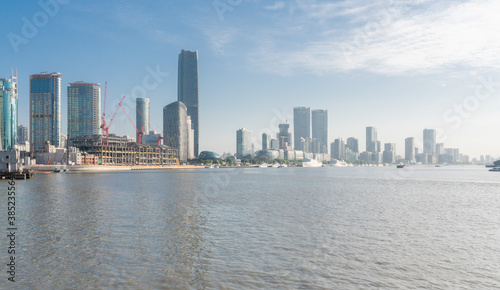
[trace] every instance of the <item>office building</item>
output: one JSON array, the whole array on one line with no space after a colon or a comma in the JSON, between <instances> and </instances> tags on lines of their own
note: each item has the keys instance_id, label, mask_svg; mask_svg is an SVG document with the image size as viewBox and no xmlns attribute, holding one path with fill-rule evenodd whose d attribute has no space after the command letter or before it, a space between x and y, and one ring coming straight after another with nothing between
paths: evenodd
<instances>
[{"instance_id":1,"label":"office building","mask_svg":"<svg viewBox=\"0 0 500 290\"><path fill-rule=\"evenodd\" d=\"M437 143L436 145L436 149L435 154L438 159L441 154L444 154L444 143Z\"/></svg>"},{"instance_id":2,"label":"office building","mask_svg":"<svg viewBox=\"0 0 500 290\"><path fill-rule=\"evenodd\" d=\"M346 149L348 149L353 153L359 153L359 144L358 139L354 138L355 137L351 137L347 139L346 144Z\"/></svg>"},{"instance_id":3,"label":"office building","mask_svg":"<svg viewBox=\"0 0 500 290\"><path fill-rule=\"evenodd\" d=\"M263 133L262 136L262 150L266 150L270 149L270 144L271 138L270 134L266 133Z\"/></svg>"},{"instance_id":4,"label":"office building","mask_svg":"<svg viewBox=\"0 0 500 290\"><path fill-rule=\"evenodd\" d=\"M384 144L383 161L385 163L395 163L396 159L396 147L395 143L386 143Z\"/></svg>"},{"instance_id":5,"label":"office building","mask_svg":"<svg viewBox=\"0 0 500 290\"><path fill-rule=\"evenodd\" d=\"M196 158L194 152L194 129L192 129L192 123L191 116L187 116L187 157L188 159L192 159Z\"/></svg>"},{"instance_id":6,"label":"office building","mask_svg":"<svg viewBox=\"0 0 500 290\"><path fill-rule=\"evenodd\" d=\"M68 131L67 140L69 140L69 145L72 146L72 138L79 136L99 134L100 122L100 117L101 89L100 84L96 83L72 82L67 88L68 103L67 107L68 113L68 121L67 125ZM60 146L64 147L61 141Z\"/></svg>"},{"instance_id":7,"label":"office building","mask_svg":"<svg viewBox=\"0 0 500 290\"><path fill-rule=\"evenodd\" d=\"M190 51L182 50L179 55L178 66L178 101L183 102L187 109L187 115L191 116L192 128L194 131L194 153L196 157L198 157L199 151L199 84L198 61L198 51Z\"/></svg>"},{"instance_id":8,"label":"office building","mask_svg":"<svg viewBox=\"0 0 500 290\"><path fill-rule=\"evenodd\" d=\"M416 159L415 144L415 138L411 137L409 137L405 139L405 160L410 163L415 163Z\"/></svg>"},{"instance_id":9,"label":"office building","mask_svg":"<svg viewBox=\"0 0 500 290\"><path fill-rule=\"evenodd\" d=\"M62 121L61 112L61 73L42 73L30 76L30 140L33 147L33 151L43 150L45 142L49 141L52 146L60 147L62 129L61 125Z\"/></svg>"},{"instance_id":10,"label":"office building","mask_svg":"<svg viewBox=\"0 0 500 290\"><path fill-rule=\"evenodd\" d=\"M178 155L179 161L186 161L187 159L187 109L185 105L181 102L177 101L170 104L164 107L163 112L164 145L170 146L178 151Z\"/></svg>"},{"instance_id":11,"label":"office building","mask_svg":"<svg viewBox=\"0 0 500 290\"><path fill-rule=\"evenodd\" d=\"M436 151L436 130L432 129L424 129L423 134L423 153L426 154L430 154L434 155L436 154L435 149Z\"/></svg>"},{"instance_id":12,"label":"office building","mask_svg":"<svg viewBox=\"0 0 500 290\"><path fill-rule=\"evenodd\" d=\"M136 128L140 131L136 132L136 140L139 140L139 133L140 132L147 135L150 130L149 126L150 122L150 100L147 98L136 98ZM142 142L144 140L143 139L141 139L141 143L146 143Z\"/></svg>"},{"instance_id":13,"label":"office building","mask_svg":"<svg viewBox=\"0 0 500 290\"><path fill-rule=\"evenodd\" d=\"M12 151L17 142L17 136L18 122L17 118L18 114L18 95L17 78L12 75L10 79L0 79L0 101L1 124L0 128L1 132L1 150L6 151Z\"/></svg>"},{"instance_id":14,"label":"office building","mask_svg":"<svg viewBox=\"0 0 500 290\"><path fill-rule=\"evenodd\" d=\"M289 124L279 124L279 133L277 134L277 138L279 142L279 149L290 150L292 146L291 142L292 138L291 134L289 131Z\"/></svg>"},{"instance_id":15,"label":"office building","mask_svg":"<svg viewBox=\"0 0 500 290\"><path fill-rule=\"evenodd\" d=\"M271 139L270 142L270 148L268 149L274 150L278 150L279 148L279 143L278 139Z\"/></svg>"},{"instance_id":16,"label":"office building","mask_svg":"<svg viewBox=\"0 0 500 290\"><path fill-rule=\"evenodd\" d=\"M303 141L307 138L311 138L311 113L309 107L295 107L294 110L294 150L304 150L304 146Z\"/></svg>"},{"instance_id":17,"label":"office building","mask_svg":"<svg viewBox=\"0 0 500 290\"><path fill-rule=\"evenodd\" d=\"M380 148L376 148L378 147L377 138L377 129L374 127L366 127L366 151L373 153L375 153L379 152Z\"/></svg>"},{"instance_id":18,"label":"office building","mask_svg":"<svg viewBox=\"0 0 500 290\"><path fill-rule=\"evenodd\" d=\"M237 146L236 151L236 156L239 160L240 159L252 158L252 151L251 130L248 130L244 128L237 130L236 142Z\"/></svg>"},{"instance_id":19,"label":"office building","mask_svg":"<svg viewBox=\"0 0 500 290\"><path fill-rule=\"evenodd\" d=\"M331 153L332 159L341 160L345 160L345 145L343 140L341 139L343 138L338 138L332 143L331 144Z\"/></svg>"},{"instance_id":20,"label":"office building","mask_svg":"<svg viewBox=\"0 0 500 290\"><path fill-rule=\"evenodd\" d=\"M313 151L313 153L328 153L328 110L312 110L312 140L318 140L319 144L319 151Z\"/></svg>"},{"instance_id":21,"label":"office building","mask_svg":"<svg viewBox=\"0 0 500 290\"><path fill-rule=\"evenodd\" d=\"M22 125L18 125L17 135L18 143L21 144L25 144L25 142L29 142L29 132L27 127Z\"/></svg>"}]
</instances>

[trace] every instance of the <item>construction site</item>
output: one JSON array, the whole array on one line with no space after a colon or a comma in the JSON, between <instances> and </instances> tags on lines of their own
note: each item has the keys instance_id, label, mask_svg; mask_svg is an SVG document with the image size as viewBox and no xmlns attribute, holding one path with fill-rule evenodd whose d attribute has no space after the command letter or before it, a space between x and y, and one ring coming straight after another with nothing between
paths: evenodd
<instances>
[{"instance_id":1,"label":"construction site","mask_svg":"<svg viewBox=\"0 0 500 290\"><path fill-rule=\"evenodd\" d=\"M73 145L81 151L99 157L99 165L112 165L135 166L164 166L179 165L177 154L177 150L165 145L148 145L135 142L130 142L126 137L122 137L110 135L106 136L100 135L93 135L89 136L79 136L72 139Z\"/></svg>"}]
</instances>

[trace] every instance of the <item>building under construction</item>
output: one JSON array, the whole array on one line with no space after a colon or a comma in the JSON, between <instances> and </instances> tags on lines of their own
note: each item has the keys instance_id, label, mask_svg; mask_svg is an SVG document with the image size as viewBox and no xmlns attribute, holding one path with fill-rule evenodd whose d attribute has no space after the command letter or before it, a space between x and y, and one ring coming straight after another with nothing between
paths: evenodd
<instances>
[{"instance_id":1,"label":"building under construction","mask_svg":"<svg viewBox=\"0 0 500 290\"><path fill-rule=\"evenodd\" d=\"M74 146L80 149L80 151L88 153L98 157L100 165L112 165L135 166L150 166L179 165L177 150L165 145L149 145L132 142L125 137L96 135L80 136L71 139Z\"/></svg>"}]
</instances>

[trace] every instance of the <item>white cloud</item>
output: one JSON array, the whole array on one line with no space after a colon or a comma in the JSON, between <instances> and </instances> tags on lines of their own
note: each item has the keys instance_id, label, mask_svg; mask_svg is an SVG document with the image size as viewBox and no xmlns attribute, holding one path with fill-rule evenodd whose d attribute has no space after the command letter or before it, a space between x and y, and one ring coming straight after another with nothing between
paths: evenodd
<instances>
[{"instance_id":1,"label":"white cloud","mask_svg":"<svg viewBox=\"0 0 500 290\"><path fill-rule=\"evenodd\" d=\"M277 10L285 8L286 5L285 2L281 1L276 2L274 5L268 6L263 7L268 10Z\"/></svg>"},{"instance_id":2,"label":"white cloud","mask_svg":"<svg viewBox=\"0 0 500 290\"><path fill-rule=\"evenodd\" d=\"M303 17L309 21L316 19L316 24L308 24L304 29L307 36L287 35L285 31L280 34L287 36L275 39L273 45L265 44L274 50L266 50L262 47L255 53L251 57L267 70L279 73L292 73L305 70L315 73L323 73L335 71L364 70L382 74L417 73L431 73L444 71L451 68L500 68L500 40L497 36L497 29L500 25L500 17L496 16L500 8L500 2L496 1L479 0L463 1L458 3L450 1L437 3L422 0L409 2L375 2L371 5L362 5L358 2L352 2L359 6L348 5L347 2L331 3L296 1L295 14L302 13ZM345 30L341 33L336 30L330 34L331 26L345 25ZM341 23L331 15L348 16L348 20ZM330 26L317 24L326 21Z\"/></svg>"}]
</instances>

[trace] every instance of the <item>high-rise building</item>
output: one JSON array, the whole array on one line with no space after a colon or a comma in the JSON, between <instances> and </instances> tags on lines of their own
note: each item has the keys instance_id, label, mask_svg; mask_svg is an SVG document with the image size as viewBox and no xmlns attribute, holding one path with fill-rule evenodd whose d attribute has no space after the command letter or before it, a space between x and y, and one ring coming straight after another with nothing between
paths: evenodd
<instances>
[{"instance_id":1,"label":"high-rise building","mask_svg":"<svg viewBox=\"0 0 500 290\"><path fill-rule=\"evenodd\" d=\"M187 109L185 105L181 102L177 101L170 104L164 107L163 112L164 145L166 145L178 150L178 155L179 161L187 161Z\"/></svg>"},{"instance_id":2,"label":"high-rise building","mask_svg":"<svg viewBox=\"0 0 500 290\"><path fill-rule=\"evenodd\" d=\"M430 154L435 155L436 145L436 130L432 129L424 129L423 134L423 153L426 154Z\"/></svg>"},{"instance_id":3,"label":"high-rise building","mask_svg":"<svg viewBox=\"0 0 500 290\"><path fill-rule=\"evenodd\" d=\"M262 150L265 150L270 149L270 144L271 138L270 134L266 133L263 133L262 136Z\"/></svg>"},{"instance_id":4,"label":"high-rise building","mask_svg":"<svg viewBox=\"0 0 500 290\"><path fill-rule=\"evenodd\" d=\"M435 155L439 158L439 155L444 154L444 143L438 143L437 142L436 147Z\"/></svg>"},{"instance_id":5,"label":"high-rise building","mask_svg":"<svg viewBox=\"0 0 500 290\"><path fill-rule=\"evenodd\" d=\"M394 163L396 160L396 147L395 143L386 143L384 144L383 161L385 163Z\"/></svg>"},{"instance_id":6,"label":"high-rise building","mask_svg":"<svg viewBox=\"0 0 500 290\"><path fill-rule=\"evenodd\" d=\"M192 125L192 129L194 129L194 153L196 157L198 157L199 151L199 85L198 62L198 51L190 51L182 50L179 55L178 68L178 101L183 102L187 108L187 114L191 117Z\"/></svg>"},{"instance_id":7,"label":"high-rise building","mask_svg":"<svg viewBox=\"0 0 500 290\"><path fill-rule=\"evenodd\" d=\"M345 160L345 145L343 140L341 139L343 138L338 138L332 143L331 144L331 153L332 159L341 160Z\"/></svg>"},{"instance_id":8,"label":"high-rise building","mask_svg":"<svg viewBox=\"0 0 500 290\"><path fill-rule=\"evenodd\" d=\"M346 144L346 148L350 150L351 152L355 153L359 153L359 144L358 139L354 138L355 137L351 137L347 139Z\"/></svg>"},{"instance_id":9,"label":"high-rise building","mask_svg":"<svg viewBox=\"0 0 500 290\"><path fill-rule=\"evenodd\" d=\"M22 125L18 125L17 135L18 143L21 144L25 144L26 141L30 142L29 141L29 134L28 129L27 127Z\"/></svg>"},{"instance_id":10,"label":"high-rise building","mask_svg":"<svg viewBox=\"0 0 500 290\"><path fill-rule=\"evenodd\" d=\"M10 79L0 79L0 101L1 111L0 109L1 117L1 123L0 127L1 133L1 149L5 151L12 151L17 142L17 134L18 122L17 118L18 102L18 97L17 78L12 75Z\"/></svg>"},{"instance_id":11,"label":"high-rise building","mask_svg":"<svg viewBox=\"0 0 500 290\"><path fill-rule=\"evenodd\" d=\"M67 125L68 129L68 135L69 145L72 146L72 138L80 136L83 136L99 134L100 122L100 114L101 92L100 84L94 83L74 82L69 85L67 89L68 103L67 107L68 113L68 121Z\"/></svg>"},{"instance_id":12,"label":"high-rise building","mask_svg":"<svg viewBox=\"0 0 500 290\"><path fill-rule=\"evenodd\" d=\"M279 142L279 149L283 149L286 150L290 149L292 145L291 143L292 137L290 132L289 134L289 124L279 124L279 133L277 134L277 138Z\"/></svg>"},{"instance_id":13,"label":"high-rise building","mask_svg":"<svg viewBox=\"0 0 500 290\"><path fill-rule=\"evenodd\" d=\"M295 107L294 110L294 150L304 150L303 142L302 141L306 139L311 137L311 112L309 107Z\"/></svg>"},{"instance_id":14,"label":"high-rise building","mask_svg":"<svg viewBox=\"0 0 500 290\"><path fill-rule=\"evenodd\" d=\"M44 150L45 141L49 141L51 145L59 147L61 139L62 129L61 125L62 121L61 112L61 73L43 73L30 76L30 140L34 151Z\"/></svg>"},{"instance_id":15,"label":"high-rise building","mask_svg":"<svg viewBox=\"0 0 500 290\"><path fill-rule=\"evenodd\" d=\"M328 153L328 110L312 110L312 138L318 140L320 149L319 152L312 152L315 153Z\"/></svg>"},{"instance_id":16,"label":"high-rise building","mask_svg":"<svg viewBox=\"0 0 500 290\"><path fill-rule=\"evenodd\" d=\"M409 137L405 139L405 160L410 163L414 163L416 161L415 150L415 138L411 137Z\"/></svg>"},{"instance_id":17,"label":"high-rise building","mask_svg":"<svg viewBox=\"0 0 500 290\"><path fill-rule=\"evenodd\" d=\"M279 148L279 143L278 139L271 139L270 142L270 149L273 150L278 150Z\"/></svg>"},{"instance_id":18,"label":"high-rise building","mask_svg":"<svg viewBox=\"0 0 500 290\"><path fill-rule=\"evenodd\" d=\"M195 158L194 151L194 129L192 129L192 125L191 116L187 116L187 158L189 159L193 159Z\"/></svg>"},{"instance_id":19,"label":"high-rise building","mask_svg":"<svg viewBox=\"0 0 500 290\"><path fill-rule=\"evenodd\" d=\"M136 127L139 132L137 132L136 133L136 140L139 140L139 133L140 132L144 134L148 134L149 130L150 118L150 100L147 98L136 98ZM140 143L144 143L142 140L142 138Z\"/></svg>"},{"instance_id":20,"label":"high-rise building","mask_svg":"<svg viewBox=\"0 0 500 290\"><path fill-rule=\"evenodd\" d=\"M236 143L237 145L236 156L238 159L251 158L252 156L252 146L251 135L252 131L244 128L237 130L237 138Z\"/></svg>"},{"instance_id":21,"label":"high-rise building","mask_svg":"<svg viewBox=\"0 0 500 290\"><path fill-rule=\"evenodd\" d=\"M377 129L374 127L366 127L366 151L370 152L375 153L379 152L380 148L377 148Z\"/></svg>"}]
</instances>

